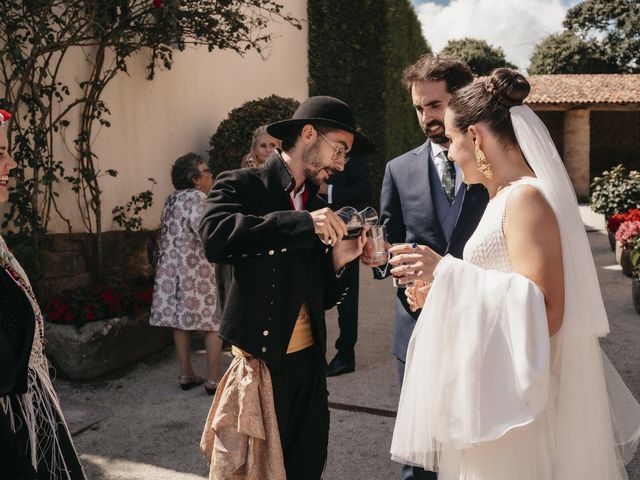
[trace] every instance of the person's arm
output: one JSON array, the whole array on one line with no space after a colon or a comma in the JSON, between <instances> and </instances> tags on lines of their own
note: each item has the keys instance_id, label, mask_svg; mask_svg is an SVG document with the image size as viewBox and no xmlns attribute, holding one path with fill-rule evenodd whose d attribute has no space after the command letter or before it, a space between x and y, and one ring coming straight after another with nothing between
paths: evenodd
<instances>
[{"instance_id":1,"label":"person's arm","mask_svg":"<svg viewBox=\"0 0 640 480\"><path fill-rule=\"evenodd\" d=\"M272 212L262 216L245 214L243 202L250 198L252 194L237 171L222 172L216 180L207 198L199 231L207 258L210 262L233 262L236 257L264 255L273 250L295 250L312 248L316 236L314 222L309 212L290 210Z\"/></svg>"},{"instance_id":2,"label":"person's arm","mask_svg":"<svg viewBox=\"0 0 640 480\"><path fill-rule=\"evenodd\" d=\"M325 293L324 297L325 309L330 309L338 303L342 301L347 294L351 281L349 271L353 266L353 260L357 261L357 257L361 255L366 241L366 233L363 231L361 235L356 239L344 240L339 241L328 256L332 260L326 263L325 282Z\"/></svg>"},{"instance_id":3,"label":"person's arm","mask_svg":"<svg viewBox=\"0 0 640 480\"><path fill-rule=\"evenodd\" d=\"M507 200L504 224L503 226L513 271L526 277L538 286L544 295L547 315L547 321L550 335L554 335L561 328L564 311L564 277L562 248L559 227L554 212L540 191L530 186L522 186L511 191Z\"/></svg>"},{"instance_id":4,"label":"person's arm","mask_svg":"<svg viewBox=\"0 0 640 480\"><path fill-rule=\"evenodd\" d=\"M549 335L553 335L561 328L564 311L564 277L562 251L559 228L553 211L541 192L534 187L523 186L510 192L507 200L503 227L513 272L522 275L538 286L544 295ZM400 277L399 283L404 284L419 280L429 286L434 278L434 272L443 258L427 246L419 245L413 246L401 245L392 248L393 256L391 273ZM424 303L428 289L409 289L409 304L415 308L420 308Z\"/></svg>"}]
</instances>

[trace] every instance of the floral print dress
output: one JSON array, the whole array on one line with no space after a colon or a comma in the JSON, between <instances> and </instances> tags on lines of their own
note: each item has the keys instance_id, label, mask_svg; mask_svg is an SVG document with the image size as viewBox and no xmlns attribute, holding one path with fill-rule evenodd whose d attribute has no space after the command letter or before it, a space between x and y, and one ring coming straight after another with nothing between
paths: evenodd
<instances>
[{"instance_id":1,"label":"floral print dress","mask_svg":"<svg viewBox=\"0 0 640 480\"><path fill-rule=\"evenodd\" d=\"M161 222L161 234L150 320L151 325L187 330L217 331L220 323L216 308L217 303L214 265L207 261L197 229L203 214L206 195L195 189L177 190L168 197L163 210Z\"/></svg>"}]
</instances>

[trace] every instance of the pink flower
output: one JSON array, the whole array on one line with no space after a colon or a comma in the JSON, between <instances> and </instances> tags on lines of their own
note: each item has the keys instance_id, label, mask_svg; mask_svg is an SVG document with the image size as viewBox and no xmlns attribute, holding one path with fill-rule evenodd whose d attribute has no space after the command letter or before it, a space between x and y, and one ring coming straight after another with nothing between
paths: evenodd
<instances>
[{"instance_id":1,"label":"pink flower","mask_svg":"<svg viewBox=\"0 0 640 480\"><path fill-rule=\"evenodd\" d=\"M618 229L615 236L616 240L621 244L624 249L630 249L634 247L637 239L640 235L640 221L632 220L630 221L626 221L621 224Z\"/></svg>"}]
</instances>

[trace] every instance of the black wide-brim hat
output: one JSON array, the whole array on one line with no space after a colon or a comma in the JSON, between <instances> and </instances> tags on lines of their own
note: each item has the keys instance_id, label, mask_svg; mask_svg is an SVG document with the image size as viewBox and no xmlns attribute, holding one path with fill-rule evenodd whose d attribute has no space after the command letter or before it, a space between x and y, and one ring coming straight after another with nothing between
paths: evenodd
<instances>
[{"instance_id":1,"label":"black wide-brim hat","mask_svg":"<svg viewBox=\"0 0 640 480\"><path fill-rule=\"evenodd\" d=\"M292 119L275 122L267 126L268 133L279 140L293 127L301 127L306 124L312 124L323 125L352 133L354 137L351 153L372 153L375 149L373 142L365 135L357 130L352 110L346 103L336 98L328 96L313 96L302 102L293 115Z\"/></svg>"}]
</instances>

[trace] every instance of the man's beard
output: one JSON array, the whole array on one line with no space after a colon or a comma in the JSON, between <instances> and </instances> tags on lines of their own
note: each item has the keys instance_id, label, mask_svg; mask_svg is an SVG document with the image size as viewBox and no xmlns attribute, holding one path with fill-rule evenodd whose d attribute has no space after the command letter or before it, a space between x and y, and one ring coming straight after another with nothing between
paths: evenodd
<instances>
[{"instance_id":1,"label":"man's beard","mask_svg":"<svg viewBox=\"0 0 640 480\"><path fill-rule=\"evenodd\" d=\"M441 121L433 120L426 125L421 127L427 138L437 144L442 145L446 144L449 141L445 134L444 129L444 125ZM438 126L442 127L443 131L442 133L434 134L430 134L428 129L433 126Z\"/></svg>"},{"instance_id":2,"label":"man's beard","mask_svg":"<svg viewBox=\"0 0 640 480\"><path fill-rule=\"evenodd\" d=\"M303 153L303 159L305 163L305 166L303 170L304 174L306 180L311 182L319 186L326 180L320 178L319 176L324 170L331 176L338 170L328 167L323 167L320 157L320 150L319 139L316 139L315 143L306 149Z\"/></svg>"}]
</instances>

